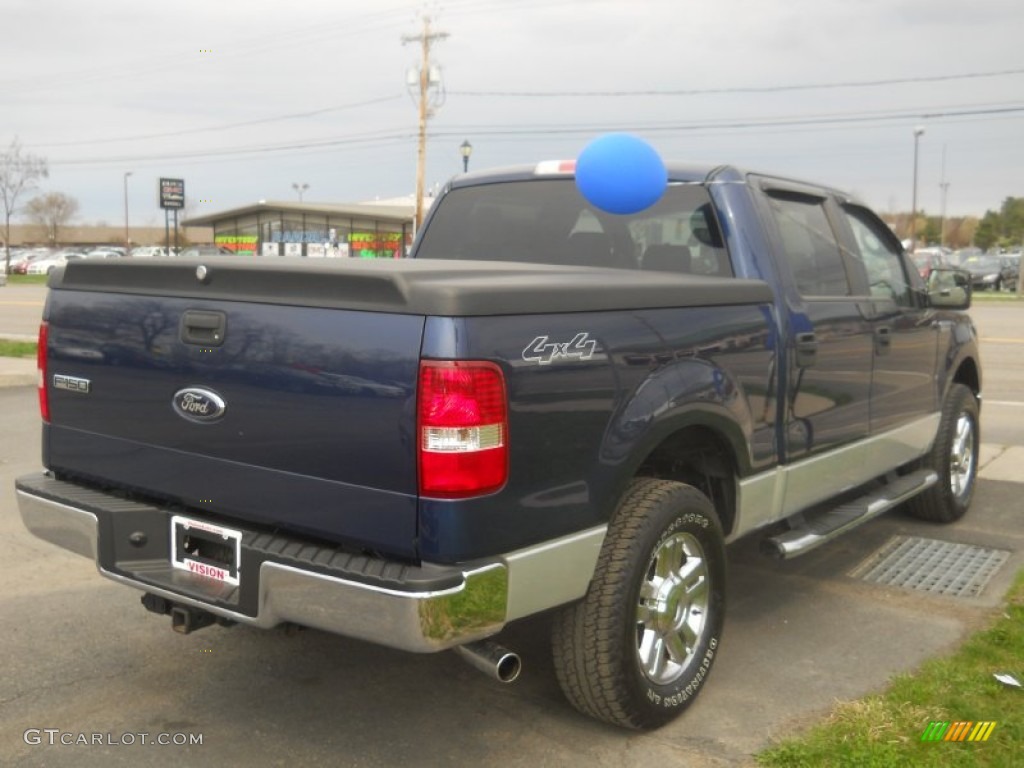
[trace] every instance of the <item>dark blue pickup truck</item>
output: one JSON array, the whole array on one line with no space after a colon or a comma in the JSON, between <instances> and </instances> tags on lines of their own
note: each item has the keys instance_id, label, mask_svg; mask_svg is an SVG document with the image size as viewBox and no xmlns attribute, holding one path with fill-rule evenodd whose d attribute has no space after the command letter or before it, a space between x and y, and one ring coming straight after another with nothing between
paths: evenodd
<instances>
[{"instance_id":1,"label":"dark blue pickup truck","mask_svg":"<svg viewBox=\"0 0 1024 768\"><path fill-rule=\"evenodd\" d=\"M968 317L969 277L937 270L926 285L886 225L860 203L837 190L725 168L667 167L668 184L658 201L636 214L606 214L580 195L570 163L459 176L443 191L407 259L386 262L225 258L71 263L51 276L39 347L44 472L16 481L21 514L32 534L95 560L102 575L145 592L142 603L185 633L209 624L304 625L419 653L454 648L501 680L517 676L519 657L489 640L511 621L552 609L554 667L569 700L586 714L634 729L659 726L685 709L702 687L722 642L726 543L758 531L769 555L794 557L899 504L921 518L946 522L964 515L974 490L978 451L981 372L975 330Z\"/></svg>"}]
</instances>

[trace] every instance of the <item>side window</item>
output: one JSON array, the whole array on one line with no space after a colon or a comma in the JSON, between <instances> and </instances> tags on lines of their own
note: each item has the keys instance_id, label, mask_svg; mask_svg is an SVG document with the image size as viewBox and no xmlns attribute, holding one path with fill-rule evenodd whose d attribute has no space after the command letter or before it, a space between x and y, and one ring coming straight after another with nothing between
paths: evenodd
<instances>
[{"instance_id":1,"label":"side window","mask_svg":"<svg viewBox=\"0 0 1024 768\"><path fill-rule=\"evenodd\" d=\"M844 266L839 246L824 209L824 201L818 198L794 194L771 191L768 195L775 221L781 237L784 252L783 256L791 268L799 293L804 296L847 296L851 294L850 284Z\"/></svg>"},{"instance_id":2,"label":"side window","mask_svg":"<svg viewBox=\"0 0 1024 768\"><path fill-rule=\"evenodd\" d=\"M843 209L852 231L859 251L856 255L863 263L868 276L870 291L873 298L893 300L898 306L912 306L913 302L910 284L905 273L903 260L900 255L900 249L889 234L884 224L866 210L846 205Z\"/></svg>"}]
</instances>

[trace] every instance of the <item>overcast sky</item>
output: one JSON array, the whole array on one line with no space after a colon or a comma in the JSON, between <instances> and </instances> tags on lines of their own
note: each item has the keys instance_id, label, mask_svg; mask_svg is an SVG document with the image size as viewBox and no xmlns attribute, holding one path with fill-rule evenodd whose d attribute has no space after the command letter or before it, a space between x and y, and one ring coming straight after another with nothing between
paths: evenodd
<instances>
[{"instance_id":1,"label":"overcast sky","mask_svg":"<svg viewBox=\"0 0 1024 768\"><path fill-rule=\"evenodd\" d=\"M441 69L446 95L429 124L427 183L432 186L461 171L460 143L472 142L471 169L575 157L588 141L608 131L627 131L647 139L666 158L703 163L723 163L831 184L855 193L881 212L911 208L915 125L926 128L920 139L919 207L939 214L943 177L948 184L948 214L982 214L1009 196L1024 196L1024 4L1019 0L565 0L451 0L427 5L415 0L173 0L0 0L0 146L18 137L27 150L49 159L50 175L41 189L72 194L81 203L80 222L123 224L126 171L132 225L158 225L157 181L160 176L184 177L192 214L208 213L261 200L296 200L293 183L309 184L306 201L349 202L409 195L415 186L417 112L405 83L407 70L418 65L420 47L401 40L422 30L423 9L448 37L433 44L432 61Z\"/></svg>"}]
</instances>

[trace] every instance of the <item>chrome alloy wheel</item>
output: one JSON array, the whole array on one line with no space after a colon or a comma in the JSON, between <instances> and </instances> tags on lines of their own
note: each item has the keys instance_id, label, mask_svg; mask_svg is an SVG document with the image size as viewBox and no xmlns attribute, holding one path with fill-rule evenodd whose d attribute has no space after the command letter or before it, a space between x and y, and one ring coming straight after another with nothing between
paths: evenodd
<instances>
[{"instance_id":1,"label":"chrome alloy wheel","mask_svg":"<svg viewBox=\"0 0 1024 768\"><path fill-rule=\"evenodd\" d=\"M636 623L637 659L644 674L653 684L669 685L682 675L695 653L704 631L710 599L708 566L705 554L698 540L688 533L678 533L664 540L652 555L640 587Z\"/></svg>"},{"instance_id":2,"label":"chrome alloy wheel","mask_svg":"<svg viewBox=\"0 0 1024 768\"><path fill-rule=\"evenodd\" d=\"M968 413L961 413L957 421L955 431L950 450L950 488L954 497L958 499L962 497L969 491L974 475L975 453L975 432L974 421Z\"/></svg>"}]
</instances>

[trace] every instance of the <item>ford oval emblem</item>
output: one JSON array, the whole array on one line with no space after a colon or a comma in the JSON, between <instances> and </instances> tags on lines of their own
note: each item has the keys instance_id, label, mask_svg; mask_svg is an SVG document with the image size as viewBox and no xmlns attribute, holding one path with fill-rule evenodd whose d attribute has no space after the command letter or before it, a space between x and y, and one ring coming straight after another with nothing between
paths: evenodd
<instances>
[{"instance_id":1,"label":"ford oval emblem","mask_svg":"<svg viewBox=\"0 0 1024 768\"><path fill-rule=\"evenodd\" d=\"M222 397L211 390L199 387L188 387L175 393L173 400L173 408L179 415L188 420L198 423L208 423L216 421L222 417L226 409L226 404Z\"/></svg>"}]
</instances>

